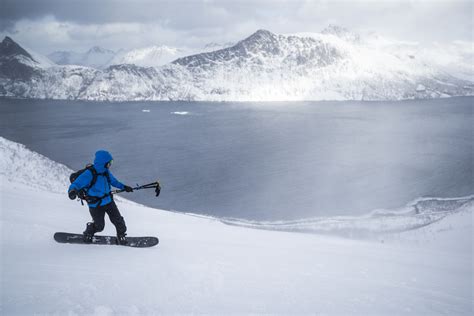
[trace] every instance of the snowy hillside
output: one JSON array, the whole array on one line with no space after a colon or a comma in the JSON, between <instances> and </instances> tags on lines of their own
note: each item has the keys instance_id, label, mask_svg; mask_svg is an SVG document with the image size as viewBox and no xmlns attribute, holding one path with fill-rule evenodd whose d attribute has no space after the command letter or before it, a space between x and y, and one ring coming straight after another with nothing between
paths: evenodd
<instances>
[{"instance_id":1,"label":"snowy hillside","mask_svg":"<svg viewBox=\"0 0 474 316\"><path fill-rule=\"evenodd\" d=\"M112 63L127 63L114 65L102 70L98 70L90 77L91 69L53 67L34 74L30 71L18 81L11 72L23 71L32 65L24 57L21 64L12 64L0 53L0 83L2 87L0 95L33 98L48 98L121 101L132 100L268 101L317 100L392 100L457 96L474 94L472 63L473 49L469 43L462 44L463 50L450 49L446 50L436 47L426 50L377 36L364 38L341 27L331 26L319 33L313 34L278 35L265 30L259 30L247 38L230 47L180 58L155 69L150 69L151 60L157 60L156 66L177 56L181 53L168 48L153 48L130 52Z\"/></svg>"},{"instance_id":2,"label":"snowy hillside","mask_svg":"<svg viewBox=\"0 0 474 316\"><path fill-rule=\"evenodd\" d=\"M216 219L175 213L145 207L120 199L118 205L127 223L129 235L157 235L161 243L155 248L141 249L115 246L77 245L57 244L52 237L55 231L81 232L89 218L87 208L67 198L66 191L68 169L13 142L0 138L1 214L1 285L0 314L5 315L48 314L94 315L195 314L243 314L256 313L348 315L470 315L473 309L472 204L465 204L438 221L422 228L365 240L355 240L320 235L260 230L226 225ZM104 234L114 234L113 226L107 222ZM438 203L432 202L434 212Z\"/></svg>"},{"instance_id":3,"label":"snowy hillside","mask_svg":"<svg viewBox=\"0 0 474 316\"><path fill-rule=\"evenodd\" d=\"M213 42L212 42L205 44L201 51L202 52L209 52L227 48L235 45L235 43L229 42L221 43Z\"/></svg>"},{"instance_id":4,"label":"snowy hillside","mask_svg":"<svg viewBox=\"0 0 474 316\"><path fill-rule=\"evenodd\" d=\"M112 60L108 62L108 65L133 64L137 66L146 67L158 67L169 63L178 58L186 55L188 51L173 47L164 46L152 46L144 48L136 49L121 53L116 55Z\"/></svg>"}]
</instances>

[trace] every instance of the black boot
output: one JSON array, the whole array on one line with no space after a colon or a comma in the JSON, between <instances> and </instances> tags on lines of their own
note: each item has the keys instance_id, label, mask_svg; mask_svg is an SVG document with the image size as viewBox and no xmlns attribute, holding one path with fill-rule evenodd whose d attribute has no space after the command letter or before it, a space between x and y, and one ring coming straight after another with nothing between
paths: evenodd
<instances>
[{"instance_id":1,"label":"black boot","mask_svg":"<svg viewBox=\"0 0 474 316\"><path fill-rule=\"evenodd\" d=\"M126 237L126 233L122 233L124 234L117 234L117 243L120 245L126 245L128 242Z\"/></svg>"},{"instance_id":2,"label":"black boot","mask_svg":"<svg viewBox=\"0 0 474 316\"><path fill-rule=\"evenodd\" d=\"M92 243L93 238L95 231L95 226L93 222L88 222L86 225L86 229L83 233L83 239L84 243Z\"/></svg>"}]
</instances>

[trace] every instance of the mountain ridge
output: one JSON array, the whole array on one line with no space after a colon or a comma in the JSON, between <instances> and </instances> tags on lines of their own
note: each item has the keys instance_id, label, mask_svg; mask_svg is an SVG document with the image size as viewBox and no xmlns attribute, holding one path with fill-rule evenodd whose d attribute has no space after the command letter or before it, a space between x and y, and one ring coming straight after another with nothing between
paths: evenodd
<instances>
[{"instance_id":1,"label":"mountain ridge","mask_svg":"<svg viewBox=\"0 0 474 316\"><path fill-rule=\"evenodd\" d=\"M0 82L3 87L0 95L27 98L47 98L119 101L144 100L245 101L339 100L393 100L474 95L473 81L457 78L421 56L414 56L412 50L408 51L402 46L380 49L380 47L341 27L330 26L322 32L312 36L280 35L261 29L232 46L178 58L166 64L155 67L127 64L105 66L102 70L78 66L57 66L39 69L31 62L22 61L21 53L16 54L16 63L12 62L6 54L0 54ZM16 72L24 75L15 76Z\"/></svg>"},{"instance_id":2,"label":"mountain ridge","mask_svg":"<svg viewBox=\"0 0 474 316\"><path fill-rule=\"evenodd\" d=\"M113 59L116 54L114 51L97 46L94 46L85 52L81 53L70 51L58 51L48 54L50 55L46 56L59 65L77 65L91 67L100 69L105 66Z\"/></svg>"},{"instance_id":3,"label":"mountain ridge","mask_svg":"<svg viewBox=\"0 0 474 316\"><path fill-rule=\"evenodd\" d=\"M159 46L155 45L142 48L133 49L116 55L112 60L108 62L108 66L112 65L123 64L134 64L138 66L147 67L159 67L163 65L167 64L180 57L185 56L188 51L174 47L171 47L164 45Z\"/></svg>"},{"instance_id":4,"label":"mountain ridge","mask_svg":"<svg viewBox=\"0 0 474 316\"><path fill-rule=\"evenodd\" d=\"M11 38L7 35L2 42L0 44L0 56L7 57L19 55L22 55L35 61L33 57L24 49Z\"/></svg>"}]
</instances>

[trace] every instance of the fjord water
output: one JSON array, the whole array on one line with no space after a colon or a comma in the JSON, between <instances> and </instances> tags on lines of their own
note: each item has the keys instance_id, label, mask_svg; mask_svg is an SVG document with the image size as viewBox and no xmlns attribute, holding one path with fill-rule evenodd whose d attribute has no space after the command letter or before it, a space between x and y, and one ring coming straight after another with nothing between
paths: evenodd
<instances>
[{"instance_id":1,"label":"fjord water","mask_svg":"<svg viewBox=\"0 0 474 316\"><path fill-rule=\"evenodd\" d=\"M79 169L92 160L95 150L108 149L114 156L113 174L126 184L145 183L159 179L163 186L162 194L157 200L149 190L123 195L133 200L153 207L218 216L262 220L278 220L339 215L360 215L375 209L400 207L418 197L454 197L474 194L474 161L473 96L446 99L387 102L307 102L251 103L163 102L131 102L121 103L0 99L0 136L24 144L29 148L75 169Z\"/></svg>"}]
</instances>

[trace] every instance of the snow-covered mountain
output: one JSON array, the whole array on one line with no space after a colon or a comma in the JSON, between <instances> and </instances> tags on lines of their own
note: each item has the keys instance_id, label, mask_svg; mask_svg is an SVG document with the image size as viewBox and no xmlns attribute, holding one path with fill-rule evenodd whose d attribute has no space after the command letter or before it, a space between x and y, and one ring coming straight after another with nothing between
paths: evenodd
<instances>
[{"instance_id":1,"label":"snow-covered mountain","mask_svg":"<svg viewBox=\"0 0 474 316\"><path fill-rule=\"evenodd\" d=\"M58 65L78 65L96 68L101 68L109 64L112 59L116 56L116 52L96 46L95 46L85 52L80 53L69 51L57 51L52 53L47 56Z\"/></svg>"},{"instance_id":2,"label":"snow-covered mountain","mask_svg":"<svg viewBox=\"0 0 474 316\"><path fill-rule=\"evenodd\" d=\"M22 47L17 43L7 36L0 44L0 60L1 66L5 72L12 71L17 67L44 68L51 67L55 65L53 62L46 57L33 51L29 49L27 50ZM11 76L15 77L20 76L21 78L21 72L16 73L12 72Z\"/></svg>"},{"instance_id":3,"label":"snow-covered mountain","mask_svg":"<svg viewBox=\"0 0 474 316\"><path fill-rule=\"evenodd\" d=\"M29 52L23 48L9 37L7 36L0 44L0 95L9 96L15 96L24 94L23 88L27 89L27 87L35 82L41 82L43 79L43 74L46 73L46 69L53 67L54 63L47 58L30 50ZM16 92L8 89L7 84L11 82L18 82L19 84L14 86L18 89Z\"/></svg>"},{"instance_id":4,"label":"snow-covered mountain","mask_svg":"<svg viewBox=\"0 0 474 316\"><path fill-rule=\"evenodd\" d=\"M234 46L235 43L230 42L220 43L215 42L211 42L209 43L208 43L203 47L201 52L207 52L214 51Z\"/></svg>"},{"instance_id":5,"label":"snow-covered mountain","mask_svg":"<svg viewBox=\"0 0 474 316\"><path fill-rule=\"evenodd\" d=\"M102 70L74 67L52 67L39 73L34 79L15 80L6 73L0 73L0 81L3 87L2 95L22 97L123 101L132 100L192 100L227 101L335 100L392 100L474 95L473 71L468 58L473 56L472 48L467 47L462 58L455 54L439 53L435 48L427 51L412 45L375 36L364 38L341 27L330 26L320 33L284 35L275 34L266 30L259 30L247 38L230 47L179 58L172 62L159 67L145 67L129 64L113 65ZM443 56L446 60L432 56ZM129 57L136 60L143 57Z\"/></svg>"},{"instance_id":6,"label":"snow-covered mountain","mask_svg":"<svg viewBox=\"0 0 474 316\"><path fill-rule=\"evenodd\" d=\"M184 56L188 54L187 50L167 46L163 45L164 46L154 46L143 48L138 49L134 49L129 51L117 54L113 59L108 62L108 65L128 64L132 64L143 67L158 67L171 62L176 59Z\"/></svg>"},{"instance_id":7,"label":"snow-covered mountain","mask_svg":"<svg viewBox=\"0 0 474 316\"><path fill-rule=\"evenodd\" d=\"M55 231L81 232L90 217L87 207L68 199L66 191L70 169L18 144L0 137L0 154L1 236L0 240L2 281L0 296L2 315L128 315L175 314L274 314L297 315L307 314L348 315L472 315L473 239L473 204L453 200L450 206L435 200L424 205L423 213L446 211L441 219L423 227L397 233L383 234L364 240L312 234L259 230L227 225L214 218L175 213L146 207L118 197L116 202L127 222L129 236L152 235L161 238L158 246L146 249L112 246L57 244L52 237ZM107 220L103 235L115 234L113 225ZM384 222L380 221L380 230L387 230ZM347 218L346 227L352 221Z\"/></svg>"},{"instance_id":8,"label":"snow-covered mountain","mask_svg":"<svg viewBox=\"0 0 474 316\"><path fill-rule=\"evenodd\" d=\"M202 89L206 89L205 94L218 99L217 95L222 95L223 99L276 100L361 99L365 100L406 99L471 94L473 90L472 82L461 80L437 68L437 64L431 64L407 56L400 56L398 50L395 54L387 50L381 50L367 42L362 42L359 36L352 34L345 29L332 27L320 33L309 36L277 35L261 29L246 39L229 48L182 58L174 62L185 67L201 82L205 82ZM421 86L425 88L416 90Z\"/></svg>"},{"instance_id":9,"label":"snow-covered mountain","mask_svg":"<svg viewBox=\"0 0 474 316\"><path fill-rule=\"evenodd\" d=\"M34 71L34 69L39 67L39 64L29 53L16 43L9 37L5 37L5 38L0 45L0 74L4 77L12 80L21 79L28 79Z\"/></svg>"}]
</instances>

